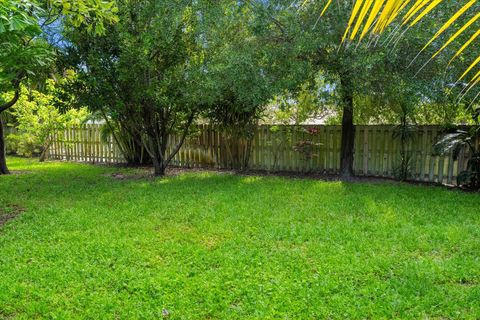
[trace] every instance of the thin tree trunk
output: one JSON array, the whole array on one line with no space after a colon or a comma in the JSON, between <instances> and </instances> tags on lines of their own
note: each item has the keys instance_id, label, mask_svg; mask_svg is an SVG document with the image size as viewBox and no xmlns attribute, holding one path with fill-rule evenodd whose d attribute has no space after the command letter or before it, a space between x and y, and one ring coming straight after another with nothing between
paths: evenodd
<instances>
[{"instance_id":1,"label":"thin tree trunk","mask_svg":"<svg viewBox=\"0 0 480 320\"><path fill-rule=\"evenodd\" d=\"M8 174L10 173L7 166L6 159L6 146L4 134L4 126L2 118L0 112L0 175Z\"/></svg>"},{"instance_id":2,"label":"thin tree trunk","mask_svg":"<svg viewBox=\"0 0 480 320\"><path fill-rule=\"evenodd\" d=\"M20 91L17 86L15 90L13 98L8 102L2 105L0 105L0 114L4 112L2 111L5 111L15 105L18 100L20 96Z\"/></svg>"},{"instance_id":3,"label":"thin tree trunk","mask_svg":"<svg viewBox=\"0 0 480 320\"><path fill-rule=\"evenodd\" d=\"M154 168L154 175L157 176L164 176L165 174L166 167L164 163L164 161L160 160L155 157L152 157L152 160Z\"/></svg>"},{"instance_id":4,"label":"thin tree trunk","mask_svg":"<svg viewBox=\"0 0 480 320\"><path fill-rule=\"evenodd\" d=\"M348 180L354 176L353 166L354 158L355 127L353 122L354 114L353 94L349 79L342 79L342 89L343 95L342 99L343 105L342 128L341 147L341 155L340 157L341 161L340 174L341 178Z\"/></svg>"},{"instance_id":5,"label":"thin tree trunk","mask_svg":"<svg viewBox=\"0 0 480 320\"><path fill-rule=\"evenodd\" d=\"M6 174L10 173L7 166L6 161L6 146L4 132L4 125L2 117L2 113L16 104L20 96L20 82L26 74L22 71L17 74L16 78L12 81L12 85L14 89L14 95L12 99L8 102L0 106L0 175Z\"/></svg>"},{"instance_id":6,"label":"thin tree trunk","mask_svg":"<svg viewBox=\"0 0 480 320\"><path fill-rule=\"evenodd\" d=\"M45 162L45 161L47 157L48 148L44 148L41 152L40 154L39 161L40 162Z\"/></svg>"},{"instance_id":7,"label":"thin tree trunk","mask_svg":"<svg viewBox=\"0 0 480 320\"><path fill-rule=\"evenodd\" d=\"M171 155L166 156L166 160L164 162L164 168L166 168L170 163L174 157L179 151L181 147L182 147L189 132L191 126L195 117L195 113L193 112L192 112L189 117L182 133L179 143L175 146L170 154ZM165 143L164 148L164 153L167 147L167 146ZM167 136L165 139L169 138Z\"/></svg>"}]
</instances>

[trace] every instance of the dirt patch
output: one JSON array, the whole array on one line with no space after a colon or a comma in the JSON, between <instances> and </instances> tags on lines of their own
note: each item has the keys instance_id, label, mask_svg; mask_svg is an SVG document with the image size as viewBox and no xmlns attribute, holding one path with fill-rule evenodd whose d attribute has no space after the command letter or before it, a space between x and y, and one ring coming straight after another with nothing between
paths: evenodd
<instances>
[{"instance_id":1,"label":"dirt patch","mask_svg":"<svg viewBox=\"0 0 480 320\"><path fill-rule=\"evenodd\" d=\"M109 174L105 174L104 176L112 178L116 180L141 180L146 179L153 178L153 170L151 174L149 170L145 170L141 171L140 170L136 170L135 172L124 173L120 172Z\"/></svg>"},{"instance_id":2,"label":"dirt patch","mask_svg":"<svg viewBox=\"0 0 480 320\"><path fill-rule=\"evenodd\" d=\"M11 205L4 208L0 208L0 228L4 225L9 221L16 218L24 212L25 212L25 208L22 207L17 205Z\"/></svg>"},{"instance_id":3,"label":"dirt patch","mask_svg":"<svg viewBox=\"0 0 480 320\"><path fill-rule=\"evenodd\" d=\"M472 287L476 286L479 284L476 281L463 278L456 282L456 283L461 286Z\"/></svg>"},{"instance_id":4,"label":"dirt patch","mask_svg":"<svg viewBox=\"0 0 480 320\"><path fill-rule=\"evenodd\" d=\"M13 175L19 175L30 174L31 172L32 171L22 170L12 170L9 172Z\"/></svg>"},{"instance_id":5,"label":"dirt patch","mask_svg":"<svg viewBox=\"0 0 480 320\"><path fill-rule=\"evenodd\" d=\"M118 180L134 180L151 179L155 179L153 167L134 167L134 170L130 172L117 172L109 174L103 175ZM231 170L227 170L208 168L192 168L172 167L166 168L165 177L174 177L186 173L207 172L222 173L226 173L235 174L236 172Z\"/></svg>"},{"instance_id":6,"label":"dirt patch","mask_svg":"<svg viewBox=\"0 0 480 320\"><path fill-rule=\"evenodd\" d=\"M229 169L211 168L187 168L183 167L169 166L166 171L165 177L171 177L180 175L185 173L210 172L220 174L230 174L242 176L277 177L297 179L317 180L330 182L341 181L355 183L384 184L407 184L423 186L438 187L444 188L450 190L457 190L474 193L479 191L471 190L454 185L448 185L432 182L426 182L413 180L401 181L396 180L390 177L366 176L359 176L353 177L347 180L341 178L339 175L321 171L303 172L279 171L271 172L263 170L252 170L242 171ZM137 179L155 179L153 168L146 166L129 167L134 168L135 172L121 173L122 172L105 175L116 179L120 180ZM125 165L113 165L114 166L125 168ZM112 165L106 165L111 167Z\"/></svg>"},{"instance_id":7,"label":"dirt patch","mask_svg":"<svg viewBox=\"0 0 480 320\"><path fill-rule=\"evenodd\" d=\"M339 175L318 171L306 172L276 171L271 172L264 170L251 170L243 171L230 169L212 168L189 168L173 166L169 166L166 170L165 177L172 177L187 173L205 173L228 174L243 176L277 177L281 177L299 179L305 179L327 181L346 181L341 179ZM154 172L153 167L145 166L133 166L131 172L119 172L103 175L120 180L154 178ZM394 183L400 183L394 180L395 179L379 177L363 177L353 177L347 181L349 182L376 183L383 183L387 182ZM106 166L127 168L129 167L123 164L121 165L104 165Z\"/></svg>"},{"instance_id":8,"label":"dirt patch","mask_svg":"<svg viewBox=\"0 0 480 320\"><path fill-rule=\"evenodd\" d=\"M242 176L276 177L280 177L296 179L302 179L328 181L346 181L341 179L339 175L323 172L314 171L310 172L273 171L271 172L263 170L251 170L243 171L230 169L212 168L189 168L173 166L169 166L166 170L165 177L172 177L188 173L205 173L228 174ZM105 175L119 180L132 179L137 179L154 178L154 172L153 167L143 166L134 167L134 172L119 172ZM373 183L383 183L387 182L394 183L401 183L391 178L358 176L360 177L353 177L347 181L350 182Z\"/></svg>"},{"instance_id":9,"label":"dirt patch","mask_svg":"<svg viewBox=\"0 0 480 320\"><path fill-rule=\"evenodd\" d=\"M120 173L112 173L114 174L110 174L104 175L113 178L117 180L123 180L132 179L130 180L142 179L148 177L148 175L146 174L136 174L130 173L132 174Z\"/></svg>"},{"instance_id":10,"label":"dirt patch","mask_svg":"<svg viewBox=\"0 0 480 320\"><path fill-rule=\"evenodd\" d=\"M237 172L233 170L226 169L208 168L188 168L172 166L166 169L166 176L177 176L186 173L208 173L227 174L237 174Z\"/></svg>"}]
</instances>

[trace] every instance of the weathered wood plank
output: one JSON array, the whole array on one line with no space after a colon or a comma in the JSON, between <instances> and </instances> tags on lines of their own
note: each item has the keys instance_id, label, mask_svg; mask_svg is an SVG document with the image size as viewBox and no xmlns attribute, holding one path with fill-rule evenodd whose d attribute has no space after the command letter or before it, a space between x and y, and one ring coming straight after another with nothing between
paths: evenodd
<instances>
[{"instance_id":1,"label":"weathered wood plank","mask_svg":"<svg viewBox=\"0 0 480 320\"><path fill-rule=\"evenodd\" d=\"M277 171L286 171L307 172L311 171L337 173L340 165L341 126L279 126L278 131L272 131L270 125L260 125L255 131L250 153L250 168ZM101 125L95 124L88 124L77 127L69 127L52 134L52 142L48 156L52 159L61 159L77 161L111 163L126 162L112 137L102 143L100 131ZM392 137L394 126L357 126L357 131L354 149L354 170L359 175L374 175L392 178L394 169L398 164L400 142ZM187 167L232 167L231 156L237 154L242 156L246 147L246 141L235 143L212 125L204 124L198 126L198 135L189 137L171 164ZM456 161L450 156L442 157L432 156L432 146L441 130L439 126L420 126L415 138L407 147L412 157L412 178L416 180L454 184L459 172L465 169L468 155L464 150ZM310 159L303 153L293 149L299 142L308 140L313 143L313 155ZM179 141L178 137L170 136L168 151L173 150L173 146ZM316 128L319 134L309 134L306 129Z\"/></svg>"}]
</instances>

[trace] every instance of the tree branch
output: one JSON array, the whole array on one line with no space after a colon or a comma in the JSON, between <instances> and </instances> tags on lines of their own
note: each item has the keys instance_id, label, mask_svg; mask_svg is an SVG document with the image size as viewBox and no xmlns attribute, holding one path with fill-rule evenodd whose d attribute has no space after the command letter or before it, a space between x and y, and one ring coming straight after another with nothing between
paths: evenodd
<instances>
[{"instance_id":1,"label":"tree branch","mask_svg":"<svg viewBox=\"0 0 480 320\"><path fill-rule=\"evenodd\" d=\"M167 158L164 163L166 167L177 153L183 144L195 116L195 112L193 111L189 116L187 123L182 133L181 139L180 140L171 153Z\"/></svg>"},{"instance_id":2,"label":"tree branch","mask_svg":"<svg viewBox=\"0 0 480 320\"><path fill-rule=\"evenodd\" d=\"M25 71L22 71L18 72L15 78L11 82L14 89L14 97L8 102L2 105L0 105L0 113L4 112L5 111L15 105L15 104L18 100L20 96L20 84L22 79L25 75Z\"/></svg>"},{"instance_id":3,"label":"tree branch","mask_svg":"<svg viewBox=\"0 0 480 320\"><path fill-rule=\"evenodd\" d=\"M20 90L18 87L15 91L14 96L10 101L0 106L0 113L4 112L5 111L14 105L18 100L20 96Z\"/></svg>"}]
</instances>

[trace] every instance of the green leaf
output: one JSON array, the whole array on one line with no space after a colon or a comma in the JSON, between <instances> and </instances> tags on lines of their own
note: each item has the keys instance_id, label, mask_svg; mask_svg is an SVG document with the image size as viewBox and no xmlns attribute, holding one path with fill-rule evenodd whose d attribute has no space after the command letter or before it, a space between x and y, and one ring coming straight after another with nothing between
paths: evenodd
<instances>
[{"instance_id":1,"label":"green leaf","mask_svg":"<svg viewBox=\"0 0 480 320\"><path fill-rule=\"evenodd\" d=\"M10 30L13 31L20 31L24 29L27 25L24 20L17 16L13 16L10 20Z\"/></svg>"}]
</instances>

